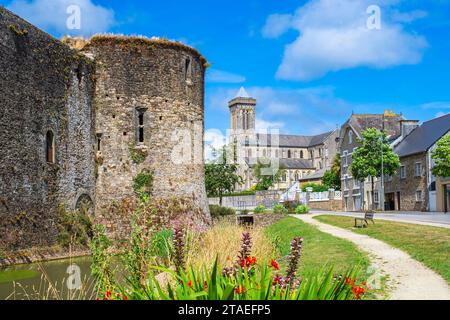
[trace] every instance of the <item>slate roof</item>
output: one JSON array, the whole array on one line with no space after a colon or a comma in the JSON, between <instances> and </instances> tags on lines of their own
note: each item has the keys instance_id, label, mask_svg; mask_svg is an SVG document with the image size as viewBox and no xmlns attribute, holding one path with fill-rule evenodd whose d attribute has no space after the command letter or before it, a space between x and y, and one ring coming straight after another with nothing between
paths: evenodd
<instances>
[{"instance_id":1,"label":"slate roof","mask_svg":"<svg viewBox=\"0 0 450 320\"><path fill-rule=\"evenodd\" d=\"M315 169L311 160L301 159L278 159L281 167L285 169ZM252 168L256 166L257 160L258 159L252 158L246 158L245 160L249 167Z\"/></svg>"},{"instance_id":2,"label":"slate roof","mask_svg":"<svg viewBox=\"0 0 450 320\"><path fill-rule=\"evenodd\" d=\"M323 178L326 171L326 169L322 169L307 175L300 179L300 181L304 181L313 180L321 179Z\"/></svg>"},{"instance_id":3,"label":"slate roof","mask_svg":"<svg viewBox=\"0 0 450 320\"><path fill-rule=\"evenodd\" d=\"M235 98L250 98L249 94L247 92L244 87L241 87L237 94L236 94Z\"/></svg>"},{"instance_id":4,"label":"slate roof","mask_svg":"<svg viewBox=\"0 0 450 320\"><path fill-rule=\"evenodd\" d=\"M393 122L397 123L395 130L391 130L388 134L391 138L400 136L400 121L404 119L403 115L399 114L400 115L394 115L390 117L383 114L353 114L347 121L343 126L349 125L355 130L357 135L360 136L363 131L369 128L375 128L379 130L383 130L383 124L386 120L390 120Z\"/></svg>"},{"instance_id":5,"label":"slate roof","mask_svg":"<svg viewBox=\"0 0 450 320\"><path fill-rule=\"evenodd\" d=\"M423 123L423 124L415 129L404 139L395 147L394 151L401 157L403 157L415 154L426 152L443 136L450 131L450 113L446 115Z\"/></svg>"},{"instance_id":6,"label":"slate roof","mask_svg":"<svg viewBox=\"0 0 450 320\"><path fill-rule=\"evenodd\" d=\"M316 146L321 144L334 132L326 132L326 133L314 136L287 135L283 134L278 135L278 142L277 146L281 147L294 148L306 148ZM262 134L256 134L257 141L249 141L248 145L255 146L258 144L261 146L272 146L272 141L273 139L275 144L275 139L272 138L272 135Z\"/></svg>"}]
</instances>

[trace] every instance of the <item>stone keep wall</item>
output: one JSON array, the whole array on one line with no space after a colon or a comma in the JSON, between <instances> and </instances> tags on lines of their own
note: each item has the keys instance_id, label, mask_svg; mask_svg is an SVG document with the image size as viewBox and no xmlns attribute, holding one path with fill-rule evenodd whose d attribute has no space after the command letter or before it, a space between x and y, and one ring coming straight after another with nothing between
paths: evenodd
<instances>
[{"instance_id":1,"label":"stone keep wall","mask_svg":"<svg viewBox=\"0 0 450 320\"><path fill-rule=\"evenodd\" d=\"M119 37L98 36L91 39L81 51L95 58L97 84L94 104L96 112L96 133L100 140L100 147L97 153L97 215L101 216L112 202L133 196L133 179L141 172L147 170L154 173L154 197L168 198L173 197L190 199L205 212L205 217L210 218L204 183L203 152L204 112L204 77L206 60L195 50L170 41ZM141 124L143 129L143 143L139 139ZM136 155L140 155L140 159L136 159ZM141 113L144 119L139 119Z\"/></svg>"},{"instance_id":2,"label":"stone keep wall","mask_svg":"<svg viewBox=\"0 0 450 320\"><path fill-rule=\"evenodd\" d=\"M13 249L54 244L57 234L58 206L63 203L74 209L80 197L95 201L94 152L94 116L91 104L94 92L93 70L95 66L92 62L10 12L0 7L0 186L0 246ZM55 163L46 163L46 135L49 130L53 132L55 139Z\"/></svg>"}]
</instances>

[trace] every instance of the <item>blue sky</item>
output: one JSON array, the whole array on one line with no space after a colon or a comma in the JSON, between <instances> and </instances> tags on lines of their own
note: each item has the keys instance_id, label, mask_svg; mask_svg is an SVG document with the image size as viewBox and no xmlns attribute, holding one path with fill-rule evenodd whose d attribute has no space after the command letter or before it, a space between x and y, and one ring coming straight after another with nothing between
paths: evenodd
<instances>
[{"instance_id":1,"label":"blue sky","mask_svg":"<svg viewBox=\"0 0 450 320\"><path fill-rule=\"evenodd\" d=\"M206 128L211 137L229 128L228 102L242 85L258 100L257 115L259 128L275 127L286 133L299 134L314 134L335 128L349 117L351 113L381 113L386 109L401 112L409 119L427 120L450 112L450 0L417 1L413 0L312 0L308 1L274 0L182 1L178 0L150 1L57 0L0 0L0 3L55 36L60 38L64 33L89 35L99 32L159 36L181 41L197 48L213 65L208 71L206 87ZM81 9L81 30L67 30L67 6L77 3ZM381 29L367 28L367 20L373 16L373 11L367 12L367 8L374 4L379 6L381 15Z\"/></svg>"}]
</instances>

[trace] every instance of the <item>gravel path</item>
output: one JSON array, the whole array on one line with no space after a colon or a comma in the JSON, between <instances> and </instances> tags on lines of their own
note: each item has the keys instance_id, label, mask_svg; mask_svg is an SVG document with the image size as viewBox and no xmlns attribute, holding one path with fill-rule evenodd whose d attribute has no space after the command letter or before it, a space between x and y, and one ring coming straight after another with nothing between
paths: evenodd
<instances>
[{"instance_id":1,"label":"gravel path","mask_svg":"<svg viewBox=\"0 0 450 320\"><path fill-rule=\"evenodd\" d=\"M390 300L450 300L450 289L446 281L440 276L419 262L411 258L408 254L385 243L365 235L361 235L344 229L325 224L313 219L314 215L296 215L295 217L307 223L315 226L321 231L350 241L354 243L362 250L368 253L374 266L384 274L388 276L387 284L389 293Z\"/></svg>"}]
</instances>

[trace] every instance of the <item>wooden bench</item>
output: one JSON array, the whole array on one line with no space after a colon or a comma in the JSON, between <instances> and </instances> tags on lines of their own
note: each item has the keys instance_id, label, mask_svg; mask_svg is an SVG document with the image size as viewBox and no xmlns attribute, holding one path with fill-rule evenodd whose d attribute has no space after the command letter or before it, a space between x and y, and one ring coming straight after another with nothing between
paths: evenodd
<instances>
[{"instance_id":1,"label":"wooden bench","mask_svg":"<svg viewBox=\"0 0 450 320\"><path fill-rule=\"evenodd\" d=\"M369 221L370 221L374 224L375 224L374 217L374 213L365 213L365 214L364 218L355 218L355 228L360 227L368 227L369 225ZM361 221L361 226L358 225L358 222Z\"/></svg>"}]
</instances>

